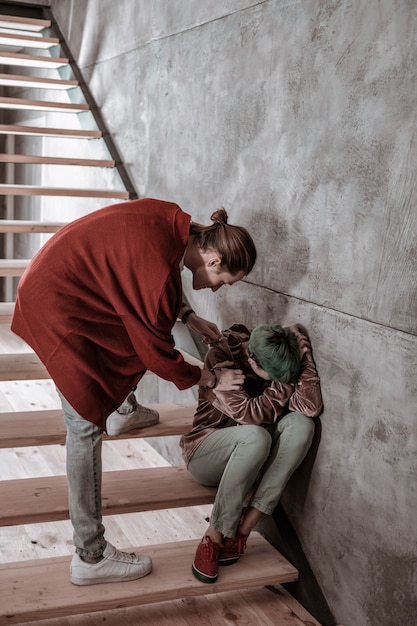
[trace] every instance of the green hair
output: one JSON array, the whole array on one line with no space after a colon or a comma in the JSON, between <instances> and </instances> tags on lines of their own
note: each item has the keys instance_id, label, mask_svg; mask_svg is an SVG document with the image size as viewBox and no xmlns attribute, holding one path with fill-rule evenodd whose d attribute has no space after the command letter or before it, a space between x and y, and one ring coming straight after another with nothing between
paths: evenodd
<instances>
[{"instance_id":1,"label":"green hair","mask_svg":"<svg viewBox=\"0 0 417 626\"><path fill-rule=\"evenodd\" d=\"M301 362L300 350L296 336L292 331L277 324L264 324L256 327L252 332L249 340L248 349L250 354L262 369L266 371L273 381L285 383L290 383L295 382L300 372Z\"/></svg>"}]
</instances>

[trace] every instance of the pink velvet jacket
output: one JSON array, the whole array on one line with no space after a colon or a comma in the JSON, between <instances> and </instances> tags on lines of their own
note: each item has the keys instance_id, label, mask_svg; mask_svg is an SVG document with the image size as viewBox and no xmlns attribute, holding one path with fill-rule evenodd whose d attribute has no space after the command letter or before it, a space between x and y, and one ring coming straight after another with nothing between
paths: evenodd
<instances>
[{"instance_id":1,"label":"pink velvet jacket","mask_svg":"<svg viewBox=\"0 0 417 626\"><path fill-rule=\"evenodd\" d=\"M223 332L223 339L211 347L205 358L205 367L209 369L219 367L226 362L234 362L232 367L243 370L246 378L243 390L226 392L200 387L199 392L198 406L194 417L192 430L181 438L180 443L184 460L187 466L196 449L206 437L216 429L236 426L240 424L250 424L265 425L273 423L289 411L297 411L311 418L316 417L322 411L322 399L319 378L311 351L311 345L302 326L290 327L296 331L297 338L307 344L307 350L302 356L300 376L295 384L286 384L262 379L255 374L249 364L244 344L249 340L250 332L244 325L234 324L231 328Z\"/></svg>"}]
</instances>

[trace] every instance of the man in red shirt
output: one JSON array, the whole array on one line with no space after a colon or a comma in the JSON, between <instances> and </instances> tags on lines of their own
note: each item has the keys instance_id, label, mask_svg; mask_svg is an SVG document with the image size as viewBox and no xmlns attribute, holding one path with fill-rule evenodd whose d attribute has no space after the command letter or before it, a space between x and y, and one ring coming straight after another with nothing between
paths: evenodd
<instances>
[{"instance_id":1,"label":"man in red shirt","mask_svg":"<svg viewBox=\"0 0 417 626\"><path fill-rule=\"evenodd\" d=\"M193 288L217 290L223 285L236 283L250 272L256 260L256 250L252 239L245 228L227 224L227 212L222 208L211 215L212 225L204 226L196 223L175 204L153 199L141 199L115 205L96 211L65 226L41 248L20 280L15 310L11 328L29 344L42 360L55 383L62 402L67 430L67 468L70 516L74 529L75 554L71 566L71 580L74 584L85 585L136 579L151 572L151 561L148 556L122 553L105 541L101 510L101 453L102 433L107 430L107 420L125 400L148 369L183 390L195 385L212 387L218 382L232 390L244 383L242 371L226 369L215 373L186 363L174 345L172 329L178 317L209 344L221 335L216 325L203 319L183 303L181 273L183 266L193 273ZM116 427L121 432L126 429L122 414ZM127 428L136 427L129 421Z\"/></svg>"}]
</instances>

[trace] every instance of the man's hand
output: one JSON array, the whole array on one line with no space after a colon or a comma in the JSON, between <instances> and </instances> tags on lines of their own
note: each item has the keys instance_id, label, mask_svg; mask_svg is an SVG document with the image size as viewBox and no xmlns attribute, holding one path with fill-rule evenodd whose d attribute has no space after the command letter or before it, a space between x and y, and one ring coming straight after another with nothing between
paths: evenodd
<instances>
[{"instance_id":1,"label":"man's hand","mask_svg":"<svg viewBox=\"0 0 417 626\"><path fill-rule=\"evenodd\" d=\"M213 323L202 318L193 312L187 319L187 326L194 332L202 336L203 338L203 343L208 344L214 343L221 338L221 333L217 326Z\"/></svg>"}]
</instances>

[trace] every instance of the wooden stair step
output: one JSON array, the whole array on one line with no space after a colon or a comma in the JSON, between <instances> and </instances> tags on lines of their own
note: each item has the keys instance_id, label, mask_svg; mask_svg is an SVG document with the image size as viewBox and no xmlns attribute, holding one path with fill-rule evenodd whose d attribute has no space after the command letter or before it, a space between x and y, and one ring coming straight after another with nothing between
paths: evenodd
<instances>
[{"instance_id":1,"label":"wooden stair step","mask_svg":"<svg viewBox=\"0 0 417 626\"><path fill-rule=\"evenodd\" d=\"M222 568L217 582L209 585L200 582L192 575L191 568L197 541L192 540L134 548L137 552L149 555L153 562L153 569L151 574L137 581L80 587L70 584L69 575L70 557L50 558L27 562L0 564L0 586L3 592L2 611L8 624L19 624L31 621L77 615L110 609L145 605L181 598L187 598L242 589L253 589L297 581L298 571L272 546L259 533L253 532L244 555L233 567Z\"/></svg>"},{"instance_id":2,"label":"wooden stair step","mask_svg":"<svg viewBox=\"0 0 417 626\"><path fill-rule=\"evenodd\" d=\"M0 413L0 448L8 448L64 444L66 437L66 430L62 409L49 409L32 411ZM195 401L190 403L159 403L146 405L160 412L160 418L159 423L153 426L137 429L116 437L104 436L106 440L175 436L184 434L190 430L194 413L197 405Z\"/></svg>"},{"instance_id":3,"label":"wooden stair step","mask_svg":"<svg viewBox=\"0 0 417 626\"><path fill-rule=\"evenodd\" d=\"M31 351L26 353L0 354L0 381L35 380L49 379L50 377L45 367L37 355ZM3 260L0 263L0 276L12 275L16 276L17 274L10 274L2 273L1 266L7 262ZM27 265L29 261L25 261Z\"/></svg>"},{"instance_id":4,"label":"wooden stair step","mask_svg":"<svg viewBox=\"0 0 417 626\"><path fill-rule=\"evenodd\" d=\"M102 493L102 515L113 515L210 504L215 500L216 488L202 485L196 482L184 467L165 466L125 470L103 472ZM0 526L20 525L69 519L68 506L68 491L66 475L58 475L0 481L0 501L8 504L0 508Z\"/></svg>"},{"instance_id":5,"label":"wooden stair step","mask_svg":"<svg viewBox=\"0 0 417 626\"><path fill-rule=\"evenodd\" d=\"M26 259L22 260L12 259L11 260L5 259L0 259L0 277L11 276L21 276L31 260Z\"/></svg>"},{"instance_id":6,"label":"wooden stair step","mask_svg":"<svg viewBox=\"0 0 417 626\"><path fill-rule=\"evenodd\" d=\"M0 45L14 46L18 46L26 48L48 49L59 44L59 39L54 37L45 37L33 35L5 33L0 33Z\"/></svg>"},{"instance_id":7,"label":"wooden stair step","mask_svg":"<svg viewBox=\"0 0 417 626\"><path fill-rule=\"evenodd\" d=\"M77 87L80 83L76 80L70 80L34 77L21 75L5 74L0 74L0 86L30 88L54 90L68 90Z\"/></svg>"},{"instance_id":8,"label":"wooden stair step","mask_svg":"<svg viewBox=\"0 0 417 626\"><path fill-rule=\"evenodd\" d=\"M64 188L44 187L40 186L22 185L14 185L0 184L0 195L25 196L57 196L80 197L105 198L112 198L129 199L130 195L128 191L112 190Z\"/></svg>"},{"instance_id":9,"label":"wooden stair step","mask_svg":"<svg viewBox=\"0 0 417 626\"><path fill-rule=\"evenodd\" d=\"M32 155L14 154L6 154L0 153L0 162L20 164L34 164L57 165L82 166L93 167L106 167L111 168L115 167L115 160L78 158L60 157L53 157Z\"/></svg>"},{"instance_id":10,"label":"wooden stair step","mask_svg":"<svg viewBox=\"0 0 417 626\"><path fill-rule=\"evenodd\" d=\"M10 15L4 14L0 14L0 28L11 28L24 30L36 32L39 32L46 28L49 28L51 25L51 21L46 19L29 18Z\"/></svg>"},{"instance_id":11,"label":"wooden stair step","mask_svg":"<svg viewBox=\"0 0 417 626\"><path fill-rule=\"evenodd\" d=\"M0 97L0 109L25 110L32 110L48 112L73 113L85 112L89 110L89 105L85 103L69 103L34 100L6 97Z\"/></svg>"},{"instance_id":12,"label":"wooden stair step","mask_svg":"<svg viewBox=\"0 0 417 626\"><path fill-rule=\"evenodd\" d=\"M67 223L65 222L51 222L20 220L0 220L0 233L55 233ZM12 305L14 308L14 303L0 303L0 323L4 323L1 317L2 313L2 304Z\"/></svg>"},{"instance_id":13,"label":"wooden stair step","mask_svg":"<svg viewBox=\"0 0 417 626\"><path fill-rule=\"evenodd\" d=\"M6 65L41 68L46 69L58 69L69 64L69 58L61 58L45 56L33 55L0 51L0 65Z\"/></svg>"},{"instance_id":14,"label":"wooden stair step","mask_svg":"<svg viewBox=\"0 0 417 626\"><path fill-rule=\"evenodd\" d=\"M0 323L3 324L10 324L13 315L15 303L13 302L1 302L0 305Z\"/></svg>"},{"instance_id":15,"label":"wooden stair step","mask_svg":"<svg viewBox=\"0 0 417 626\"><path fill-rule=\"evenodd\" d=\"M0 134L13 135L42 136L62 137L80 139L97 139L102 137L102 132L99 130L65 129L58 128L38 127L22 125L16 125L0 124Z\"/></svg>"},{"instance_id":16,"label":"wooden stair step","mask_svg":"<svg viewBox=\"0 0 417 626\"><path fill-rule=\"evenodd\" d=\"M35 380L48 379L50 377L46 369L36 354L32 352L28 353L0 354L0 381L25 380Z\"/></svg>"},{"instance_id":17,"label":"wooden stair step","mask_svg":"<svg viewBox=\"0 0 417 626\"><path fill-rule=\"evenodd\" d=\"M37 355L32 351L23 353L0 354L0 381L27 380L35 380L48 379L50 377L45 367ZM191 364L202 367L201 360L179 349L178 351L182 354L184 359ZM4 260L0 262L0 275L2 275L1 270L1 264L7 263ZM149 370L145 375L154 375ZM25 261L26 264L30 261Z\"/></svg>"}]
</instances>

